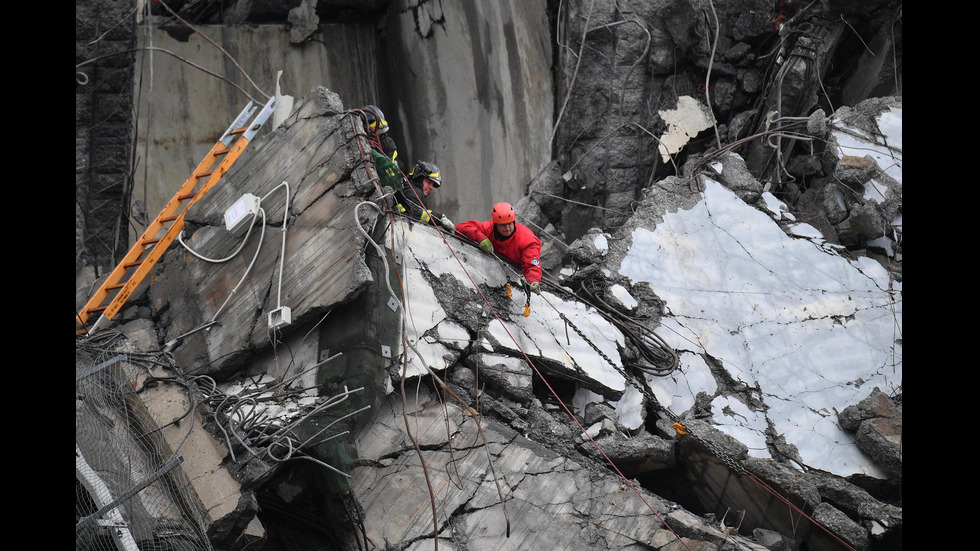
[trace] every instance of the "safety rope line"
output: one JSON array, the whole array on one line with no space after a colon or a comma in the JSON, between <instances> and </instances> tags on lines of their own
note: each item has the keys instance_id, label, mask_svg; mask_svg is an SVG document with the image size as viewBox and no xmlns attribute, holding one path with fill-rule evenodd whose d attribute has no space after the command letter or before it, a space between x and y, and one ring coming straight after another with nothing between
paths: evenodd
<instances>
[{"instance_id":1,"label":"safety rope line","mask_svg":"<svg viewBox=\"0 0 980 551\"><path fill-rule=\"evenodd\" d=\"M808 515L786 498L780 494L766 483L755 475L749 472L748 477L761 487L774 496L789 507L797 512L813 524L820 528L849 551L857 551L854 547L850 545L813 518Z\"/></svg>"},{"instance_id":2,"label":"safety rope line","mask_svg":"<svg viewBox=\"0 0 980 551\"><path fill-rule=\"evenodd\" d=\"M566 323L612 367L634 385L658 410L663 412L673 423L674 428L681 437L687 436L697 442L725 464L728 469L740 476L745 476L789 506L799 511L804 517L839 541L850 551L857 551L811 517L800 511L786 498L767 485L751 472L739 461L730 454L698 434L689 426L683 424L681 418L662 405L653 393L644 385L638 383L603 352L572 322L546 298L542 297ZM440 236L475 288L517 348L525 358L561 406L579 427L606 460L657 517L673 532L671 528L649 504L588 433L553 389L509 331L463 265L441 230L437 227ZM492 255L514 274L519 276L515 270L496 255ZM676 367L677 358L676 353L664 344L674 358L673 367ZM601 308L595 308L601 314L605 314ZM576 299L581 300L579 296L572 294ZM690 549L685 543L685 548Z\"/></svg>"},{"instance_id":3,"label":"safety rope line","mask_svg":"<svg viewBox=\"0 0 980 551\"><path fill-rule=\"evenodd\" d=\"M666 521L650 504L633 484L620 470L582 425L546 379L506 326L489 301L467 270L440 228L436 226L437 231L448 249L456 260L474 288L482 299L500 325L534 371L563 409L581 430L582 434L584 434L613 469L633 491L656 517L673 533L687 550L691 551L691 549Z\"/></svg>"},{"instance_id":4,"label":"safety rope line","mask_svg":"<svg viewBox=\"0 0 980 551\"><path fill-rule=\"evenodd\" d=\"M668 408L663 406L652 392L644 385L639 384L603 352L573 323L546 298L542 297L574 331L601 357L637 389L673 422L674 429L682 436L689 436L707 449L730 469L737 474L748 478L789 506L795 509L812 523L819 527L851 551L857 551L815 520L798 509L786 498L778 493L749 471L736 459L716 446L711 441L698 436L687 426L683 425L680 418ZM561 399L511 333L467 270L437 223L430 217L432 224L476 291L519 351L556 400L608 463L641 500L678 539L687 550L691 549L648 502L595 441ZM672 365L666 375L675 369L679 361L676 353L655 333L648 331L672 356ZM626 334L622 327L607 312L591 303L597 312ZM520 279L523 277L496 255L490 254ZM409 186L420 204L424 204L413 186ZM641 328L646 329L631 318L630 321ZM509 517L507 523L507 532L509 537ZM433 371L426 365L430 375ZM583 300L573 293L577 300Z\"/></svg>"},{"instance_id":5,"label":"safety rope line","mask_svg":"<svg viewBox=\"0 0 980 551\"><path fill-rule=\"evenodd\" d=\"M506 537L510 537L511 526L509 513L506 506L506 502L493 463L493 458L489 450L489 443L475 410L471 407L446 384L425 361L424 357L418 350L407 338L406 318L408 317L404 306L401 311L402 333L403 345L406 349L403 359L401 382L401 388L403 403L403 417L406 429L415 446L424 470L432 502L434 526L434 549L438 551L438 533L437 512L435 508L435 495L428 478L425 462L415 438L411 434L405 408L406 398L404 390L404 383L407 377L408 349L412 350L430 375L444 390L458 401L467 411L473 413L472 417L479 433L483 440L488 462L489 469L496 486L505 521ZM397 244L394 233L394 212L388 211L392 251L397 250ZM406 293L396 262L394 269L402 296L402 304L408 304ZM451 481L452 476L447 474Z\"/></svg>"}]
</instances>

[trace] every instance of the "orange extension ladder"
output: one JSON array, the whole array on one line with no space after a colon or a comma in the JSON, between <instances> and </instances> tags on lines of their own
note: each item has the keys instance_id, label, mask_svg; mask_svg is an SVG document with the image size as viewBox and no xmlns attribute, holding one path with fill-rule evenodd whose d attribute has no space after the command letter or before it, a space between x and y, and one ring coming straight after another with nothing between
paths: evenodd
<instances>
[{"instance_id":1,"label":"orange extension ladder","mask_svg":"<svg viewBox=\"0 0 980 551\"><path fill-rule=\"evenodd\" d=\"M189 208L211 188L233 165L261 127L276 109L278 102L274 95L254 119L251 119L259 107L252 101L247 105L176 193L76 316L76 335L91 333L106 326L112 319L167 250L184 226L184 216ZM94 314L101 314L93 325L88 323Z\"/></svg>"}]
</instances>

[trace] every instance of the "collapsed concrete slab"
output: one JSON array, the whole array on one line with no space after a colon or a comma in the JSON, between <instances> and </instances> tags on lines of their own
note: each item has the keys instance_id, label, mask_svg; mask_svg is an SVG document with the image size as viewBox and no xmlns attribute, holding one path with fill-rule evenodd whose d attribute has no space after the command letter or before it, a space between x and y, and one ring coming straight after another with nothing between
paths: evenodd
<instances>
[{"instance_id":1,"label":"collapsed concrete slab","mask_svg":"<svg viewBox=\"0 0 980 551\"><path fill-rule=\"evenodd\" d=\"M670 512L685 529L665 532L658 516L675 508L666 500L644 510L648 495L610 474L623 469L639 476L682 471L700 503L738 505L747 529L775 527L771 519L787 512L774 496L758 501L759 487L749 474L779 484L779 490L807 503L826 503L821 512L855 542L901 526L900 510L872 516L875 500L852 489L813 484L785 465L770 469L771 462L804 457L785 436L744 444L764 432L725 434L727 418L754 421L762 400L752 376L774 374L739 360L778 331L759 332L773 321L706 323L705 313L747 295L766 298L772 290L740 294L735 270L720 270L724 284L685 290L697 272L717 272L725 253L714 253L718 266L696 261L696 252L715 249L692 246L718 226L718 243L731 237L737 224L754 223L759 230L730 249L749 250L762 235L778 243L790 234L745 200L764 201L766 195L735 158L723 161L698 192L678 177L655 183L620 236L593 232L571 249L589 274L576 280L602 282L619 316L586 301L550 277L541 296L523 293L515 265L483 252L464 239L392 214L365 158L359 123L328 90L318 89L268 140L256 146L254 166L245 159L190 215L184 243L169 253L155 274L147 299L160 326L159 344L181 370L175 374L216 381L195 396L208 405L194 421L208 424L213 453L204 455L201 470L229 474L213 485L228 493L204 510L214 511L209 532L260 539L262 510L326 507L328 502L355 506L366 539L401 547L436 538L450 548L465 538L468 548L535 543L570 547L602 540L611 550L661 541L663 546L733 537L734 529L677 509ZM640 338L624 329L625 313L644 316L648 331L666 323L683 355L682 369L670 376L640 371ZM845 326L853 315L830 310L820 292L801 309L805 321ZM658 237L667 232L664 250L687 256L658 264L641 255L629 258L634 246ZM229 227L223 215L246 194L253 196L255 225ZM795 308L774 308L768 303L722 312L779 312L780 334L796 327ZM880 270L861 263L840 270L842 281L860 276L876 284ZM668 424L651 435L654 416L685 414L686 436ZM687 222L696 213L710 214L710 225ZM792 250L810 255L813 244L794 242ZM816 257L837 271L842 260ZM741 197L722 184L740 181ZM176 390L167 389L163 400L181 400ZM755 265L762 257L757 254L740 265ZM889 296L880 285L867 294ZM726 345L735 336L750 344ZM773 452L774 458L748 457Z\"/></svg>"},{"instance_id":2,"label":"collapsed concrete slab","mask_svg":"<svg viewBox=\"0 0 980 551\"><path fill-rule=\"evenodd\" d=\"M322 86L303 99L284 123L242 156L217 185L189 209L180 248L175 246L158 266L150 292L154 315L165 317L168 341L180 363L211 373L232 373L255 352L270 347L275 340L351 298L371 280L364 259L365 237L356 230L354 206L379 192L369 154L370 148L357 113L345 112L338 96ZM237 209L244 212L239 225L230 227L226 215ZM370 226L378 213L365 210L361 222Z\"/></svg>"}]
</instances>

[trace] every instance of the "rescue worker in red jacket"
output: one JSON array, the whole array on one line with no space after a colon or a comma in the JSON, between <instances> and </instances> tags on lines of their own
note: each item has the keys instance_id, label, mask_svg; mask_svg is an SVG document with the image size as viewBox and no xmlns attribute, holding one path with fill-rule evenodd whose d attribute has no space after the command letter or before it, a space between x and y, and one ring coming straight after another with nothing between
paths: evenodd
<instances>
[{"instance_id":1,"label":"rescue worker in red jacket","mask_svg":"<svg viewBox=\"0 0 980 551\"><path fill-rule=\"evenodd\" d=\"M474 220L458 223L455 231L477 242L483 251L496 253L521 266L524 277L529 282L532 293L540 294L540 284L542 276L540 265L541 241L528 226L517 223L515 210L509 203L499 202L492 208L490 221L478 221Z\"/></svg>"}]
</instances>

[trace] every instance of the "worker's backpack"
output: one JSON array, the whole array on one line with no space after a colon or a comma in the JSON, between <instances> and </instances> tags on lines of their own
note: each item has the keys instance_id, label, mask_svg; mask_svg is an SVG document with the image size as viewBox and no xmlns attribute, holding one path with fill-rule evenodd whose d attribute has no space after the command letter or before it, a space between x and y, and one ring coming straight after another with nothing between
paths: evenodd
<instances>
[{"instance_id":1,"label":"worker's backpack","mask_svg":"<svg viewBox=\"0 0 980 551\"><path fill-rule=\"evenodd\" d=\"M396 191L400 191L404 189L405 177L396 163L382 153L372 148L372 156L382 187L390 187Z\"/></svg>"}]
</instances>

